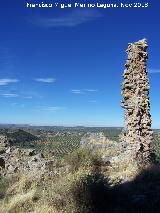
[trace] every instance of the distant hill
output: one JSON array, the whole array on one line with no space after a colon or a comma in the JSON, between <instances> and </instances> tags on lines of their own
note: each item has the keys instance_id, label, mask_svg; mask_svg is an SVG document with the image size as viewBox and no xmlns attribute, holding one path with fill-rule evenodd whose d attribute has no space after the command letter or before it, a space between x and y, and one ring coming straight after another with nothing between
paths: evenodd
<instances>
[{"instance_id":1,"label":"distant hill","mask_svg":"<svg viewBox=\"0 0 160 213\"><path fill-rule=\"evenodd\" d=\"M30 127L30 125L26 124L2 124L1 122L0 127L1 128L12 128L10 129L14 128L12 129L19 128L23 128L21 127L27 128L25 127Z\"/></svg>"},{"instance_id":2,"label":"distant hill","mask_svg":"<svg viewBox=\"0 0 160 213\"><path fill-rule=\"evenodd\" d=\"M11 132L7 132L6 134L10 142L11 143L13 144L30 142L40 139L38 137L28 132L21 129L17 129L19 130L9 133Z\"/></svg>"}]
</instances>

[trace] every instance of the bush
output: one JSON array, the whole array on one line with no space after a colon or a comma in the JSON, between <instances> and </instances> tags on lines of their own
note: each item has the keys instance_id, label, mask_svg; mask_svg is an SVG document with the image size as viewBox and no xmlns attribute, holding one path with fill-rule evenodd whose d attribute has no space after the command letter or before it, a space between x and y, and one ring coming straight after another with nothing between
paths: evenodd
<instances>
[{"instance_id":1,"label":"bush","mask_svg":"<svg viewBox=\"0 0 160 213\"><path fill-rule=\"evenodd\" d=\"M73 199L75 211L73 212L78 213L84 213L82 212L89 213L97 212L96 210L98 209L98 212L102 212L104 211L104 204L106 204L106 200L105 200L109 191L108 179L106 178L101 174L97 174L99 173L92 175L90 175L90 174L78 179L77 180L72 186L71 190L70 191Z\"/></svg>"},{"instance_id":2,"label":"bush","mask_svg":"<svg viewBox=\"0 0 160 213\"><path fill-rule=\"evenodd\" d=\"M98 168L101 164L101 160L100 156L96 153L92 153L94 152L89 149L85 148L80 148L75 151L65 156L65 162L69 165L72 172L78 171L77 170L81 167L89 167L93 169L98 169Z\"/></svg>"}]
</instances>

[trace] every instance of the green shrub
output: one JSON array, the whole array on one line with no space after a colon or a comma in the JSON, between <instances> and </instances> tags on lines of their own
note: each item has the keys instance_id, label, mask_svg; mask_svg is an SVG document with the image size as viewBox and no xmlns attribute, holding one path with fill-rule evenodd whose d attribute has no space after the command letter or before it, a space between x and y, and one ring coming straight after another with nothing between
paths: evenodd
<instances>
[{"instance_id":1,"label":"green shrub","mask_svg":"<svg viewBox=\"0 0 160 213\"><path fill-rule=\"evenodd\" d=\"M65 161L70 167L73 172L78 170L81 167L92 167L93 169L99 167L101 164L101 160L100 156L96 153L92 153L94 152L89 149L85 148L80 148L75 151L65 156Z\"/></svg>"}]
</instances>

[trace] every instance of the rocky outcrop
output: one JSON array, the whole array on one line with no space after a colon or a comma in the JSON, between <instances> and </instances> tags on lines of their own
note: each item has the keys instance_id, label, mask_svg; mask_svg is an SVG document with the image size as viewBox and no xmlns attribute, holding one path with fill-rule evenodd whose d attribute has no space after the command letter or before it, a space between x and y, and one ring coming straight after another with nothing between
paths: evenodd
<instances>
[{"instance_id":1,"label":"rocky outcrop","mask_svg":"<svg viewBox=\"0 0 160 213\"><path fill-rule=\"evenodd\" d=\"M81 148L88 148L92 150L94 151L92 152L97 152L101 154L102 160L105 164L112 166L113 166L119 162L123 164L125 161L125 163L128 162L129 163L131 159L127 157L132 154L132 150L128 143L123 141L124 142L118 142L110 140L107 138L105 136L102 132L98 133L87 133L82 139L80 143Z\"/></svg>"},{"instance_id":2,"label":"rocky outcrop","mask_svg":"<svg viewBox=\"0 0 160 213\"><path fill-rule=\"evenodd\" d=\"M133 151L132 147L128 143L124 141L120 142L114 141L107 139L103 133L87 133L82 139L80 144L82 148L89 148L101 158L101 166L100 170L106 175L110 174L110 180L113 184L119 182L124 182L130 180L135 177L139 169L138 165L137 167L137 162L133 159L131 159L132 154L133 156Z\"/></svg>"},{"instance_id":3,"label":"rocky outcrop","mask_svg":"<svg viewBox=\"0 0 160 213\"><path fill-rule=\"evenodd\" d=\"M81 139L80 146L83 148L87 147L93 149L93 150L97 150L108 147L110 142L110 140L105 137L103 133L104 132L100 132L98 133L89 133L85 134L85 136Z\"/></svg>"},{"instance_id":4,"label":"rocky outcrop","mask_svg":"<svg viewBox=\"0 0 160 213\"><path fill-rule=\"evenodd\" d=\"M126 149L130 150L130 154L129 158L138 160L139 164L143 164L149 162L151 154L150 151L150 145L153 138L153 133L151 129L150 101L149 100L149 83L146 66L146 62L148 58L147 47L148 47L146 39L144 39L134 43L129 43L127 51L128 55L128 59L125 65L126 68L123 75L124 79L122 86L122 94L124 98L122 102L122 106L125 111L125 130L120 140L128 144Z\"/></svg>"},{"instance_id":5,"label":"rocky outcrop","mask_svg":"<svg viewBox=\"0 0 160 213\"><path fill-rule=\"evenodd\" d=\"M6 176L13 175L21 171L22 172L23 172L27 175L35 177L37 177L46 173L48 170L49 161L46 159L45 159L43 154L41 153L35 153L37 152L33 149L25 149L13 147L14 146L11 147L6 136L0 135L0 151L1 149L0 156L0 176Z\"/></svg>"}]
</instances>

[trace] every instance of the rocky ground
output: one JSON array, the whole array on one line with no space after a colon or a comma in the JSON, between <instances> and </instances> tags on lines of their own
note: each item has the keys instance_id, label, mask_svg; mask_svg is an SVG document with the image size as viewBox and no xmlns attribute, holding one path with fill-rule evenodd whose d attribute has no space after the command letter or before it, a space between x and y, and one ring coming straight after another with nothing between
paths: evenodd
<instances>
[{"instance_id":1,"label":"rocky ground","mask_svg":"<svg viewBox=\"0 0 160 213\"><path fill-rule=\"evenodd\" d=\"M27 175L30 176L34 177L41 176L45 175L47 172L47 175L52 175L57 174L57 170L53 167L51 166L53 165L55 160L53 155L53 157L49 159L42 153L37 153L35 149L28 149L18 148L10 145L6 136L0 136L0 176L5 177L13 176L20 172L22 172Z\"/></svg>"},{"instance_id":2,"label":"rocky ground","mask_svg":"<svg viewBox=\"0 0 160 213\"><path fill-rule=\"evenodd\" d=\"M18 148L10 145L8 141L6 136L0 136L0 176L10 176L16 174L21 171L27 175L30 175L34 177L41 176L45 175L46 173L52 176L52 175L57 174L57 169L53 166L55 162L54 156L49 158L42 153L38 153L33 149L28 149ZM103 163L103 167L108 173L108 169L114 173L113 177L117 180L118 176L122 182L122 180L128 180L132 175L132 171L134 174L136 169L137 171L137 166L135 162L131 161L131 159L127 157L130 156L132 151L133 151L131 145L124 142L118 142L112 141L106 138L103 133L88 133L82 138L80 146L85 149L87 148L91 149L94 153L98 153ZM124 170L125 166L131 165L130 171L127 169ZM116 171L118 170L119 172L122 166L121 173ZM65 170L65 168L62 169Z\"/></svg>"},{"instance_id":3,"label":"rocky ground","mask_svg":"<svg viewBox=\"0 0 160 213\"><path fill-rule=\"evenodd\" d=\"M103 169L112 174L111 178L114 182L118 180L122 182L130 180L138 173L139 169L137 163L131 156L135 155L134 154L134 145L132 148L132 144L119 140L119 142L113 141L110 140L105 137L103 133L91 133L85 136L84 136L81 142L81 147L83 148L87 147L95 152L99 153L100 156L104 166Z\"/></svg>"},{"instance_id":4,"label":"rocky ground","mask_svg":"<svg viewBox=\"0 0 160 213\"><path fill-rule=\"evenodd\" d=\"M91 133L86 135L81 142L81 148L70 154L64 159L57 164L53 156L49 158L42 153L38 153L33 149L22 149L11 146L5 136L0 136L0 208L0 212L11 213L26 213L30 212L35 213L103 213L131 212L135 213L140 212L158 212L159 199L160 167L147 168L145 171L140 170L137 166L129 157L129 145L122 142L117 142L109 140L101 133Z\"/></svg>"}]
</instances>

